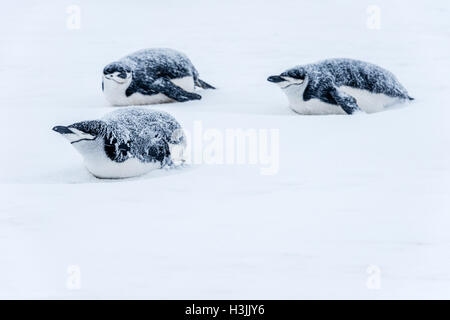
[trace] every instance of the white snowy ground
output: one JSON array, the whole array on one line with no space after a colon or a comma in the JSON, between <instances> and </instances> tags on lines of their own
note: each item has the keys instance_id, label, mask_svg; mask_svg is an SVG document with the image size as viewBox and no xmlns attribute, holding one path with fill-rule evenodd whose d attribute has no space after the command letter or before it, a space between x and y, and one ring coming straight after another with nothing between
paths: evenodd
<instances>
[{"instance_id":1,"label":"white snowy ground","mask_svg":"<svg viewBox=\"0 0 450 320\"><path fill-rule=\"evenodd\" d=\"M253 298L257 299L340 298L450 298L450 128L449 124L450 108L450 6L448 1L273 1L264 4L260 1L105 1L19 1L2 3L0 26L0 104L2 112L0 174L0 298ZM54 125L96 118L111 110L101 93L101 71L104 65L131 52L146 47L172 47L188 54L206 81L218 87L217 91L204 91L202 101L151 106L174 114L189 130L197 119L205 129L280 129L279 173L269 176L261 175L259 165L192 165L180 170L160 171L138 178L119 181L97 181L83 167L80 156L66 141L49 129ZM394 72L416 100L409 106L382 113L356 116L299 116L290 111L282 91L266 81L266 77L295 65L330 57L351 57L373 62ZM67 7L74 4L81 8L81 29L66 29ZM381 11L381 30L366 27L368 5L376 5ZM66 270L73 264L81 271L81 289L69 290L76 281ZM372 290L380 279L380 290Z\"/></svg>"}]
</instances>

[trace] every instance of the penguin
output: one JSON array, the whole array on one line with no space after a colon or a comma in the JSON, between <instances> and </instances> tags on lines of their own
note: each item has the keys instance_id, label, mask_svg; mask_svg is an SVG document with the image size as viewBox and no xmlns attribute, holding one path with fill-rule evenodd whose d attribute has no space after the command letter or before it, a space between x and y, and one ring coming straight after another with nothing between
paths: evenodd
<instances>
[{"instance_id":1,"label":"penguin","mask_svg":"<svg viewBox=\"0 0 450 320\"><path fill-rule=\"evenodd\" d=\"M120 109L112 112L97 120L82 121L66 126L56 126L52 129L67 139L84 158L84 163L88 171L98 178L127 178L142 175L155 169L166 167L178 166L184 163L184 153L186 146L186 139L181 126L174 117L165 112L135 107Z\"/></svg>"},{"instance_id":2,"label":"penguin","mask_svg":"<svg viewBox=\"0 0 450 320\"><path fill-rule=\"evenodd\" d=\"M199 75L193 64L185 54L172 49L158 48L141 50L131 54L115 62L113 62L103 68L102 90L106 98L112 105L121 106L151 104L163 103L176 101L181 102L201 99L200 95L194 92L195 87L199 87L205 89L215 89L214 87L199 79Z\"/></svg>"},{"instance_id":3,"label":"penguin","mask_svg":"<svg viewBox=\"0 0 450 320\"><path fill-rule=\"evenodd\" d=\"M294 67L278 75L270 76L267 80L278 85L288 97L290 108L300 114L352 114L363 111L369 113L381 111L393 105L412 100L407 91L392 73L376 65L367 62L351 59L340 58L324 60L316 63Z\"/></svg>"}]
</instances>

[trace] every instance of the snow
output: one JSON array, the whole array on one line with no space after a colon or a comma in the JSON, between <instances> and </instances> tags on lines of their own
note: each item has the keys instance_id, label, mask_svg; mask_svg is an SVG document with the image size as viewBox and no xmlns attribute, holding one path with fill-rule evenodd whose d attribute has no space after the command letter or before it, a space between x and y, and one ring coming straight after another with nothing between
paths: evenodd
<instances>
[{"instance_id":1,"label":"snow","mask_svg":"<svg viewBox=\"0 0 450 320\"><path fill-rule=\"evenodd\" d=\"M0 23L1 59L0 98L4 121L0 129L2 144L0 183L0 298L169 298L250 299L351 298L369 299L390 298L450 298L449 174L450 170L449 82L449 1L306 1L280 1L267 3L231 0L223 2L199 1L76 1L81 11L80 30L66 27L72 1L4 3ZM137 50L152 47L174 48L187 54L204 80L219 89L200 91L203 100L151 106L170 113L190 132L200 120L204 129L279 129L279 171L272 175L261 175L260 164L192 164L180 169L155 171L143 177L123 180L98 180L87 172L74 148L50 129L55 125L99 118L113 110L101 93L102 68L108 63ZM266 78L294 66L334 57L346 57L372 62L394 73L416 101L406 107L369 115L299 116L289 109L285 95ZM367 27L368 6L380 8L380 30Z\"/></svg>"}]
</instances>

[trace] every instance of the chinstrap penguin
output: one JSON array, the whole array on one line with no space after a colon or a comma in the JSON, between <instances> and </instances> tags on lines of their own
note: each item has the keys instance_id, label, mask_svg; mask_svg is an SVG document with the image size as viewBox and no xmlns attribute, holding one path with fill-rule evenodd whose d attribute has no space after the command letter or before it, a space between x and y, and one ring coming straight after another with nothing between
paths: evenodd
<instances>
[{"instance_id":1,"label":"chinstrap penguin","mask_svg":"<svg viewBox=\"0 0 450 320\"><path fill-rule=\"evenodd\" d=\"M381 111L390 106L414 99L408 95L407 90L403 87L392 73L374 64L351 59L329 59L313 64L309 64L295 67L275 76L270 76L267 80L279 85L288 98L291 109L301 114L352 114L359 111L370 113Z\"/></svg>"},{"instance_id":2,"label":"chinstrap penguin","mask_svg":"<svg viewBox=\"0 0 450 320\"><path fill-rule=\"evenodd\" d=\"M187 56L182 53L172 49L155 48L157 49L144 49L129 55L115 62L108 64L103 70L102 89L107 100L113 105L123 106L124 105L136 105L162 103L175 101L182 102L201 99L200 95L194 92L196 86L205 89L214 89L214 87L199 79L199 74Z\"/></svg>"},{"instance_id":3,"label":"chinstrap penguin","mask_svg":"<svg viewBox=\"0 0 450 320\"><path fill-rule=\"evenodd\" d=\"M184 162L183 154L186 146L186 141L184 133L179 123L172 116L165 112L138 108L125 108L110 113L99 120L82 121L66 126L56 126L52 129L59 133L68 140L79 152L83 156L85 165L92 174L99 178L123 178L141 175L153 170L167 166L177 166Z\"/></svg>"}]
</instances>

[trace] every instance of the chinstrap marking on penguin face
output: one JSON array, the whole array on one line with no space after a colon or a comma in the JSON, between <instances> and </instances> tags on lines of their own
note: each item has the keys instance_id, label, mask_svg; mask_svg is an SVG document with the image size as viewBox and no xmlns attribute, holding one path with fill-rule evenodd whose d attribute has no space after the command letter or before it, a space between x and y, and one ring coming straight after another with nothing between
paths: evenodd
<instances>
[{"instance_id":1,"label":"chinstrap marking on penguin face","mask_svg":"<svg viewBox=\"0 0 450 320\"><path fill-rule=\"evenodd\" d=\"M276 84L282 89L288 88L289 87L293 85L300 85L304 83L306 76L305 74L301 76L297 74L296 73L294 78L292 75L295 75L292 73L285 72L279 75L271 76L267 79L268 81Z\"/></svg>"},{"instance_id":2,"label":"chinstrap marking on penguin face","mask_svg":"<svg viewBox=\"0 0 450 320\"><path fill-rule=\"evenodd\" d=\"M57 126L53 128L53 130L61 134L65 138L72 144L79 143L77 142L84 141L88 141L93 140L97 137L96 136L79 130L75 128L68 126L70 127L61 126Z\"/></svg>"},{"instance_id":3,"label":"chinstrap marking on penguin face","mask_svg":"<svg viewBox=\"0 0 450 320\"><path fill-rule=\"evenodd\" d=\"M126 72L122 73L118 72L113 72L115 73L107 74L103 76L105 80L110 80L115 82L119 84L124 84L132 81L126 81L128 80L132 77L132 73L131 72L127 73Z\"/></svg>"},{"instance_id":4,"label":"chinstrap marking on penguin face","mask_svg":"<svg viewBox=\"0 0 450 320\"><path fill-rule=\"evenodd\" d=\"M117 73L121 74L121 77L124 77L125 74L130 73L132 72L132 68L131 68L126 64L122 62L119 61L108 64L103 70L103 74L106 75Z\"/></svg>"},{"instance_id":5,"label":"chinstrap marking on penguin face","mask_svg":"<svg viewBox=\"0 0 450 320\"><path fill-rule=\"evenodd\" d=\"M278 83L281 89L286 89L290 87L291 86L298 86L302 85L305 81L304 79L298 79L284 76L285 82L282 82Z\"/></svg>"}]
</instances>

